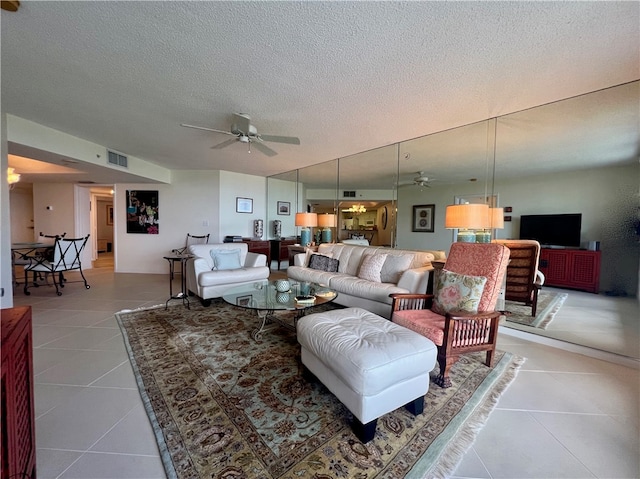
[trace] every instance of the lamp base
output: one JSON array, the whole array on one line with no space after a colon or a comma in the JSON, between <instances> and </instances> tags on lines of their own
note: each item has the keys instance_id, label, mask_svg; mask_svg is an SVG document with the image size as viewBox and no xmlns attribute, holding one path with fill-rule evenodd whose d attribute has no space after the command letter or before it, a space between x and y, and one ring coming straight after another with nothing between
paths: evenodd
<instances>
[{"instance_id":1,"label":"lamp base","mask_svg":"<svg viewBox=\"0 0 640 479\"><path fill-rule=\"evenodd\" d=\"M301 239L301 245L303 246L307 246L311 244L311 232L309 228L303 228L301 231L300 235Z\"/></svg>"},{"instance_id":2,"label":"lamp base","mask_svg":"<svg viewBox=\"0 0 640 479\"><path fill-rule=\"evenodd\" d=\"M491 232L487 231L480 231L476 232L476 242L479 243L490 243L491 241Z\"/></svg>"},{"instance_id":3,"label":"lamp base","mask_svg":"<svg viewBox=\"0 0 640 479\"><path fill-rule=\"evenodd\" d=\"M322 243L331 243L332 239L332 233L331 229L327 228L322 230L321 239Z\"/></svg>"},{"instance_id":4,"label":"lamp base","mask_svg":"<svg viewBox=\"0 0 640 479\"><path fill-rule=\"evenodd\" d=\"M459 230L457 236L457 241L460 242L468 242L475 243L476 241L476 234L474 231L468 230Z\"/></svg>"}]
</instances>

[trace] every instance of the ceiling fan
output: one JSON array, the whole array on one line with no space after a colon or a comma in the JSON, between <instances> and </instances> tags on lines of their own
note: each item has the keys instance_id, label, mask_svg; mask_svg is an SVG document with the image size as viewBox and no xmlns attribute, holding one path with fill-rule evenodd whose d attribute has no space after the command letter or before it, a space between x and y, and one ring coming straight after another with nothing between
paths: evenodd
<instances>
[{"instance_id":1,"label":"ceiling fan","mask_svg":"<svg viewBox=\"0 0 640 479\"><path fill-rule=\"evenodd\" d=\"M414 186L414 185L422 187L431 187L431 182L434 178L424 175L426 174L422 171L416 173L416 176L410 181L400 183L400 186L408 186L406 185Z\"/></svg>"},{"instance_id":2,"label":"ceiling fan","mask_svg":"<svg viewBox=\"0 0 640 479\"><path fill-rule=\"evenodd\" d=\"M251 124L251 119L248 114L240 113L233 113L233 122L229 131L215 129L187 124L180 124L184 127L214 132L234 136L235 138L227 140L219 144L212 146L213 149L220 149L228 146L236 142L244 143L248 145L249 153L251 152L251 145L253 144L257 150L270 157L277 155L277 152L265 145L264 142L273 142L300 145L300 140L296 137L269 135L263 135L259 134L256 127Z\"/></svg>"}]
</instances>

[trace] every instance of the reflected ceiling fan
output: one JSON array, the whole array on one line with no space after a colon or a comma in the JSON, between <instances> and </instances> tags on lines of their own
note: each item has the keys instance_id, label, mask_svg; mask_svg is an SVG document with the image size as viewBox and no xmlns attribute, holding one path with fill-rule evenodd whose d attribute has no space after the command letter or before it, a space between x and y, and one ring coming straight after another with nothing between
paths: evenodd
<instances>
[{"instance_id":1,"label":"reflected ceiling fan","mask_svg":"<svg viewBox=\"0 0 640 479\"><path fill-rule=\"evenodd\" d=\"M434 178L427 176L423 171L419 171L413 179L409 181L401 182L398 186L420 186L421 188L426 187L431 187L431 182L434 181Z\"/></svg>"},{"instance_id":2,"label":"reflected ceiling fan","mask_svg":"<svg viewBox=\"0 0 640 479\"><path fill-rule=\"evenodd\" d=\"M234 136L235 138L227 140L219 144L212 146L213 149L219 149L224 148L236 142L247 143L249 154L251 151L251 145L264 154L271 157L277 155L277 152L265 145L264 142L271 142L300 145L300 140L296 137L269 135L265 135L259 134L256 127L251 124L251 119L248 114L240 113L233 113L233 122L229 131L215 129L187 124L180 124L184 127L214 132Z\"/></svg>"}]
</instances>

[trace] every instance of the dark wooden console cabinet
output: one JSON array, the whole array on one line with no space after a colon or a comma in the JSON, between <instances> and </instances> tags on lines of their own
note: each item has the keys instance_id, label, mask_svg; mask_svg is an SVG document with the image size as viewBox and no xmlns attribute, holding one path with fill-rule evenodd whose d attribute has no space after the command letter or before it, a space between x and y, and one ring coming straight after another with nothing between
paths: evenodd
<instances>
[{"instance_id":1,"label":"dark wooden console cabinet","mask_svg":"<svg viewBox=\"0 0 640 479\"><path fill-rule=\"evenodd\" d=\"M539 269L545 276L545 285L570 288L595 293L599 293L600 265L601 258L600 251L594 251L574 249L554 249L542 248L540 254Z\"/></svg>"},{"instance_id":2,"label":"dark wooden console cabinet","mask_svg":"<svg viewBox=\"0 0 640 479\"><path fill-rule=\"evenodd\" d=\"M274 239L270 240L271 244L271 259L277 261L277 270L280 270L280 266L281 262L285 260L289 261L289 251L288 246L296 244L298 241L295 237L290 239Z\"/></svg>"},{"instance_id":3,"label":"dark wooden console cabinet","mask_svg":"<svg viewBox=\"0 0 640 479\"><path fill-rule=\"evenodd\" d=\"M35 453L36 449L35 434L32 335L31 307L25 306L1 310L1 419L1 463L0 478L36 478Z\"/></svg>"},{"instance_id":4,"label":"dark wooden console cabinet","mask_svg":"<svg viewBox=\"0 0 640 479\"><path fill-rule=\"evenodd\" d=\"M248 238L243 238L243 242L247 243L249 252L260 254L265 254L267 257L267 266L271 265L270 264L271 256L270 242L267 240L260 240Z\"/></svg>"}]
</instances>

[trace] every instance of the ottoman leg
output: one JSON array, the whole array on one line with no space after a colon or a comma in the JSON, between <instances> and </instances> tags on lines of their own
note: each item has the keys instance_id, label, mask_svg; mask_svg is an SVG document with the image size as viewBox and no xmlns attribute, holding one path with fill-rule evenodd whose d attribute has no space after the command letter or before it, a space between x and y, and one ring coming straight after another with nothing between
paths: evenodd
<instances>
[{"instance_id":1,"label":"ottoman leg","mask_svg":"<svg viewBox=\"0 0 640 479\"><path fill-rule=\"evenodd\" d=\"M422 396L406 404L405 407L409 412L416 416L423 413L424 407L424 396Z\"/></svg>"},{"instance_id":2,"label":"ottoman leg","mask_svg":"<svg viewBox=\"0 0 640 479\"><path fill-rule=\"evenodd\" d=\"M375 434L376 427L377 423L377 418L364 425L354 415L352 427L354 433L359 440L364 444L372 440Z\"/></svg>"}]
</instances>

